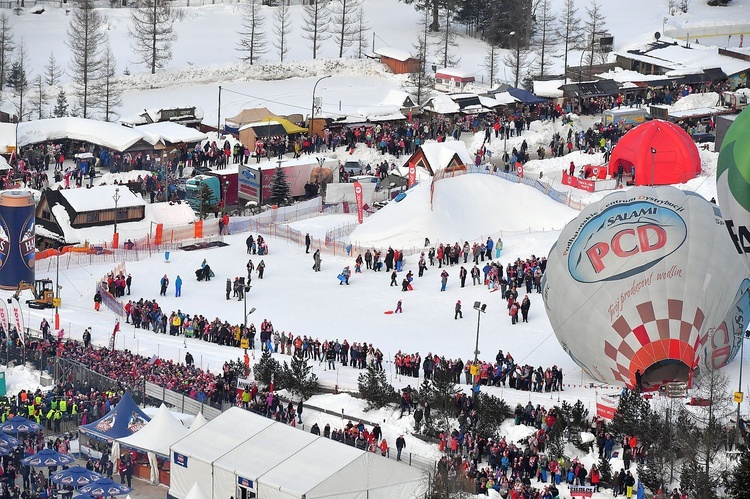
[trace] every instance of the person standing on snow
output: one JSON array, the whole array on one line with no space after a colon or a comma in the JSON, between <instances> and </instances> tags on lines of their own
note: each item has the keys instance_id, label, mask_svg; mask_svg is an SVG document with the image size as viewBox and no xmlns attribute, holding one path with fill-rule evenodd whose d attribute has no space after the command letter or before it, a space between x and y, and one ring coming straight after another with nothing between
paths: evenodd
<instances>
[{"instance_id":1,"label":"person standing on snow","mask_svg":"<svg viewBox=\"0 0 750 499\"><path fill-rule=\"evenodd\" d=\"M403 313L402 306L402 300L398 300L397 305L394 311L394 313Z\"/></svg>"},{"instance_id":2,"label":"person standing on snow","mask_svg":"<svg viewBox=\"0 0 750 499\"><path fill-rule=\"evenodd\" d=\"M181 292L182 280L179 274L176 278L175 283L175 297L179 297L181 296Z\"/></svg>"},{"instance_id":3,"label":"person standing on snow","mask_svg":"<svg viewBox=\"0 0 750 499\"><path fill-rule=\"evenodd\" d=\"M162 296L166 296L167 287L168 287L169 280L166 274L164 274L160 281L161 288L160 291L160 295Z\"/></svg>"},{"instance_id":4,"label":"person standing on snow","mask_svg":"<svg viewBox=\"0 0 750 499\"><path fill-rule=\"evenodd\" d=\"M446 290L447 282L449 274L448 274L446 270L443 270L441 274L441 292Z\"/></svg>"},{"instance_id":5,"label":"person standing on snow","mask_svg":"<svg viewBox=\"0 0 750 499\"><path fill-rule=\"evenodd\" d=\"M232 283L231 278L228 277L226 283L226 300L229 300L230 298L230 294L232 291L233 287Z\"/></svg>"},{"instance_id":6,"label":"person standing on snow","mask_svg":"<svg viewBox=\"0 0 750 499\"><path fill-rule=\"evenodd\" d=\"M520 308L522 315L522 322L528 323L528 315L530 307L530 300L528 296L526 294L521 303Z\"/></svg>"},{"instance_id":7,"label":"person standing on snow","mask_svg":"<svg viewBox=\"0 0 750 499\"><path fill-rule=\"evenodd\" d=\"M102 301L102 296L100 290L97 290L94 296L94 309L99 312Z\"/></svg>"},{"instance_id":8,"label":"person standing on snow","mask_svg":"<svg viewBox=\"0 0 750 499\"><path fill-rule=\"evenodd\" d=\"M308 232L307 234L306 232L305 241L306 253L309 253L309 251L311 244L311 237Z\"/></svg>"},{"instance_id":9,"label":"person standing on snow","mask_svg":"<svg viewBox=\"0 0 750 499\"><path fill-rule=\"evenodd\" d=\"M261 260L256 268L256 270L258 274L258 278L262 280L263 278L264 271L265 267L265 264L263 260Z\"/></svg>"},{"instance_id":10,"label":"person standing on snow","mask_svg":"<svg viewBox=\"0 0 750 499\"><path fill-rule=\"evenodd\" d=\"M316 249L313 255L314 262L313 269L316 273L320 271L321 262L320 249Z\"/></svg>"},{"instance_id":11,"label":"person standing on snow","mask_svg":"<svg viewBox=\"0 0 750 499\"><path fill-rule=\"evenodd\" d=\"M390 286L398 286L397 279L397 277L398 275L396 270L393 270L390 277L391 277Z\"/></svg>"},{"instance_id":12,"label":"person standing on snow","mask_svg":"<svg viewBox=\"0 0 750 499\"><path fill-rule=\"evenodd\" d=\"M461 266L459 273L460 282L462 288L465 287L466 277L467 279L467 271L464 266Z\"/></svg>"},{"instance_id":13,"label":"person standing on snow","mask_svg":"<svg viewBox=\"0 0 750 499\"><path fill-rule=\"evenodd\" d=\"M456 303L455 308L454 320L456 320L459 318L463 318L461 307L461 302L459 299Z\"/></svg>"}]
</instances>

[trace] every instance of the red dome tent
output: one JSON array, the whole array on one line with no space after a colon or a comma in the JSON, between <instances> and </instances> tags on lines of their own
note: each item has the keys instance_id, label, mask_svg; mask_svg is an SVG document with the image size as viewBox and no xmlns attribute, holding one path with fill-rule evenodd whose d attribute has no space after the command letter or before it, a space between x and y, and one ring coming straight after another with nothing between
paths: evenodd
<instances>
[{"instance_id":1,"label":"red dome tent","mask_svg":"<svg viewBox=\"0 0 750 499\"><path fill-rule=\"evenodd\" d=\"M635 165L635 185L662 185L683 183L699 175L701 171L701 162L698 150L691 138L682 128L675 124L660 120L653 120L639 125L624 135L617 144L612 153L608 169L610 175L615 178L618 172L618 167L622 164L625 174L630 174L632 165Z\"/></svg>"}]
</instances>

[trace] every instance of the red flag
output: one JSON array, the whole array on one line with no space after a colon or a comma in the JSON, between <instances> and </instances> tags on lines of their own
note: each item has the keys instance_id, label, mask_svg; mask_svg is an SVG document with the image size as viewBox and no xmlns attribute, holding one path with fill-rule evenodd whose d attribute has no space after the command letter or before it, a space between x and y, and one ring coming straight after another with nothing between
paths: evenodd
<instances>
[{"instance_id":1,"label":"red flag","mask_svg":"<svg viewBox=\"0 0 750 499\"><path fill-rule=\"evenodd\" d=\"M416 182L416 166L415 164L410 162L408 166L407 189L413 186Z\"/></svg>"},{"instance_id":2,"label":"red flag","mask_svg":"<svg viewBox=\"0 0 750 499\"><path fill-rule=\"evenodd\" d=\"M357 211L358 223L361 224L363 223L363 192L361 183L358 181L354 181L354 188L355 200Z\"/></svg>"},{"instance_id":3,"label":"red flag","mask_svg":"<svg viewBox=\"0 0 750 499\"><path fill-rule=\"evenodd\" d=\"M518 176L523 179L523 175L524 171L523 164L519 162L516 163L516 168Z\"/></svg>"},{"instance_id":4,"label":"red flag","mask_svg":"<svg viewBox=\"0 0 750 499\"><path fill-rule=\"evenodd\" d=\"M112 333L110 338L109 347L112 352L115 349L115 345L116 335L120 328L120 324L119 320L118 320L115 325Z\"/></svg>"}]
</instances>

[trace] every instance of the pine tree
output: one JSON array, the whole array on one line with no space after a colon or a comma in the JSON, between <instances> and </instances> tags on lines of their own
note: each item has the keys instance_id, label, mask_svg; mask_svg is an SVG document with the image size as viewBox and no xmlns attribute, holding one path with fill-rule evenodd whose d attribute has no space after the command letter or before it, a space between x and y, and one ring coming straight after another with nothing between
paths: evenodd
<instances>
[{"instance_id":1,"label":"pine tree","mask_svg":"<svg viewBox=\"0 0 750 499\"><path fill-rule=\"evenodd\" d=\"M618 403L618 407L610 426L612 434L618 437L640 434L641 426L649 420L650 406L648 402L637 392L633 390L626 390L622 394Z\"/></svg>"},{"instance_id":2,"label":"pine tree","mask_svg":"<svg viewBox=\"0 0 750 499\"><path fill-rule=\"evenodd\" d=\"M578 10L575 6L575 0L564 0L564 4L561 12L558 18L558 24L557 31L558 37L564 46L563 52L564 64L564 69L567 73L569 49L573 47L578 46L580 38L582 34L581 21L577 14Z\"/></svg>"},{"instance_id":3,"label":"pine tree","mask_svg":"<svg viewBox=\"0 0 750 499\"><path fill-rule=\"evenodd\" d=\"M133 40L132 48L137 57L137 62L145 64L153 75L159 69L163 68L172 58L171 46L176 37L174 30L174 23L179 19L179 11L173 8L171 0L140 0L139 5L131 10L131 17L132 23L129 29L130 36Z\"/></svg>"},{"instance_id":4,"label":"pine tree","mask_svg":"<svg viewBox=\"0 0 750 499\"><path fill-rule=\"evenodd\" d=\"M449 427L449 419L453 416L452 411L456 395L462 390L455 384L455 379L445 360L441 360L441 362L435 366L433 373L430 379L421 385L418 395L419 400L429 402L434 412L437 412L443 420L443 428Z\"/></svg>"},{"instance_id":5,"label":"pine tree","mask_svg":"<svg viewBox=\"0 0 750 499\"><path fill-rule=\"evenodd\" d=\"M48 86L55 86L60 82L63 72L62 68L58 64L53 52L51 52L47 63L44 68L45 71L44 76L44 83Z\"/></svg>"},{"instance_id":6,"label":"pine tree","mask_svg":"<svg viewBox=\"0 0 750 499\"><path fill-rule=\"evenodd\" d=\"M599 471L600 475L600 480L602 484L608 485L612 483L612 471L610 461L606 457L602 456L599 460L597 467Z\"/></svg>"},{"instance_id":7,"label":"pine tree","mask_svg":"<svg viewBox=\"0 0 750 499\"><path fill-rule=\"evenodd\" d=\"M39 75L32 81L32 91L29 109L30 111L30 116L35 119L42 119L43 117L46 97L45 95L42 77Z\"/></svg>"},{"instance_id":8,"label":"pine tree","mask_svg":"<svg viewBox=\"0 0 750 499\"><path fill-rule=\"evenodd\" d=\"M335 0L331 9L332 19L332 26L334 40L338 46L339 58L342 58L345 50L353 45L357 38L357 14L360 12L361 0Z\"/></svg>"},{"instance_id":9,"label":"pine tree","mask_svg":"<svg viewBox=\"0 0 750 499\"><path fill-rule=\"evenodd\" d=\"M477 395L475 408L476 406L478 421L477 425L475 429L478 435L486 439L497 439L500 435L501 426L505 419L512 414L510 408L504 400L485 392L481 392Z\"/></svg>"},{"instance_id":10,"label":"pine tree","mask_svg":"<svg viewBox=\"0 0 750 499\"><path fill-rule=\"evenodd\" d=\"M15 105L18 115L19 122L24 120L29 111L24 106L24 99L30 86L29 77L27 70L28 65L27 54L23 40L22 40L18 48L15 59L11 65L10 71L8 75L6 84L13 92L14 96L17 101Z\"/></svg>"},{"instance_id":11,"label":"pine tree","mask_svg":"<svg viewBox=\"0 0 750 499\"><path fill-rule=\"evenodd\" d=\"M119 116L114 110L122 104L122 91L116 76L116 61L108 43L103 53L102 66L101 84L99 88L100 95L99 99L104 116L105 121L113 121Z\"/></svg>"},{"instance_id":12,"label":"pine tree","mask_svg":"<svg viewBox=\"0 0 750 499\"><path fill-rule=\"evenodd\" d=\"M304 400L306 400L316 393L319 388L318 378L312 371L312 366L308 365L308 359L302 357L302 355L295 353L291 361L291 365L284 362L282 371L283 387L291 393L300 397Z\"/></svg>"},{"instance_id":13,"label":"pine tree","mask_svg":"<svg viewBox=\"0 0 750 499\"><path fill-rule=\"evenodd\" d=\"M204 220L213 209L215 199L213 191L209 187L206 183L202 183L198 194L199 208L199 212L200 220Z\"/></svg>"},{"instance_id":14,"label":"pine tree","mask_svg":"<svg viewBox=\"0 0 750 499\"><path fill-rule=\"evenodd\" d=\"M398 396L392 385L388 382L384 370L376 369L374 365L368 365L366 371L358 376L358 387L360 395L367 403L367 409L379 409L396 402Z\"/></svg>"},{"instance_id":15,"label":"pine tree","mask_svg":"<svg viewBox=\"0 0 750 499\"><path fill-rule=\"evenodd\" d=\"M106 44L107 36L104 27L104 19L94 6L93 0L80 0L74 8L68 30L67 44L71 51L70 73L73 78L73 83L77 100L77 105L83 118L90 117L92 109L97 108L99 104L95 95L101 74L102 62L102 50Z\"/></svg>"},{"instance_id":16,"label":"pine tree","mask_svg":"<svg viewBox=\"0 0 750 499\"><path fill-rule=\"evenodd\" d=\"M60 89L58 93L55 106L53 110L53 117L63 117L68 115L68 104L66 95L64 89Z\"/></svg>"},{"instance_id":17,"label":"pine tree","mask_svg":"<svg viewBox=\"0 0 750 499\"><path fill-rule=\"evenodd\" d=\"M9 16L5 11L0 14L0 91L6 87L8 74L11 68L12 54L15 48L15 44L13 40L13 31Z\"/></svg>"},{"instance_id":18,"label":"pine tree","mask_svg":"<svg viewBox=\"0 0 750 499\"><path fill-rule=\"evenodd\" d=\"M237 50L241 52L241 59L251 65L258 61L261 56L267 52L267 44L266 35L263 29L265 22L265 17L261 11L261 7L256 0L250 0L244 7L241 29L238 33L239 39Z\"/></svg>"},{"instance_id":19,"label":"pine tree","mask_svg":"<svg viewBox=\"0 0 750 499\"><path fill-rule=\"evenodd\" d=\"M276 168L271 188L272 192L271 197L273 202L280 205L286 203L286 202L290 195L290 188L283 170L279 164Z\"/></svg>"},{"instance_id":20,"label":"pine tree","mask_svg":"<svg viewBox=\"0 0 750 499\"><path fill-rule=\"evenodd\" d=\"M419 62L419 68L417 72L409 74L404 84L404 88L415 97L417 106L419 106L425 103L434 87L435 81L432 73L428 71L427 64L427 41L428 27L426 22L427 18L425 17L422 36L419 37L414 47L416 53L415 57Z\"/></svg>"},{"instance_id":21,"label":"pine tree","mask_svg":"<svg viewBox=\"0 0 750 499\"><path fill-rule=\"evenodd\" d=\"M726 479L726 491L730 497L737 499L748 499L750 496L750 451L747 446L742 445L740 449L739 461Z\"/></svg>"},{"instance_id":22,"label":"pine tree","mask_svg":"<svg viewBox=\"0 0 750 499\"><path fill-rule=\"evenodd\" d=\"M311 0L310 4L303 6L303 23L301 28L303 32L302 37L310 42L310 46L312 50L312 58L316 59L322 42L330 37L330 33L328 33L328 24L330 17L330 13L326 0Z\"/></svg>"},{"instance_id":23,"label":"pine tree","mask_svg":"<svg viewBox=\"0 0 750 499\"><path fill-rule=\"evenodd\" d=\"M278 50L280 62L284 62L285 57L289 50L289 40L292 30L292 24L289 15L289 8L284 1L275 9L274 16L273 33L275 34L276 38L272 45Z\"/></svg>"},{"instance_id":24,"label":"pine tree","mask_svg":"<svg viewBox=\"0 0 750 499\"><path fill-rule=\"evenodd\" d=\"M270 350L264 350L259 360L256 364L253 370L255 380L269 387L273 376L280 376L281 370L281 366L277 360L273 358Z\"/></svg>"}]
</instances>

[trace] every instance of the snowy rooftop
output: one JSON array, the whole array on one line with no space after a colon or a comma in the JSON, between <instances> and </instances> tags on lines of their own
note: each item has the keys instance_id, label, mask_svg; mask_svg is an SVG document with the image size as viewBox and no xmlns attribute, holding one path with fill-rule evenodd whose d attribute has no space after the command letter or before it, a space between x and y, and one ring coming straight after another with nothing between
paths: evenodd
<instances>
[{"instance_id":1,"label":"snowy rooftop","mask_svg":"<svg viewBox=\"0 0 750 499\"><path fill-rule=\"evenodd\" d=\"M434 172L447 166L456 153L463 163L467 165L472 164L472 160L469 154L465 143L461 141L451 140L444 142L429 141L422 145L421 148L429 164Z\"/></svg>"},{"instance_id":2,"label":"snowy rooftop","mask_svg":"<svg viewBox=\"0 0 750 499\"><path fill-rule=\"evenodd\" d=\"M22 147L26 145L49 141L55 141L65 139L79 140L102 145L102 146L119 151L123 151L144 139L144 135L136 130L118 124L75 117L63 117L21 122L18 126L18 146Z\"/></svg>"},{"instance_id":3,"label":"snowy rooftop","mask_svg":"<svg viewBox=\"0 0 750 499\"><path fill-rule=\"evenodd\" d=\"M609 71L594 75L598 78L605 79L610 79L618 83L639 82L645 82L664 79L663 75L650 75L642 74L636 71L624 69L617 67Z\"/></svg>"},{"instance_id":4,"label":"snowy rooftop","mask_svg":"<svg viewBox=\"0 0 750 499\"><path fill-rule=\"evenodd\" d=\"M451 114L459 112L460 108L458 104L447 94L436 94L428 100L424 107L432 110L433 112L441 114Z\"/></svg>"},{"instance_id":5,"label":"snowy rooftop","mask_svg":"<svg viewBox=\"0 0 750 499\"><path fill-rule=\"evenodd\" d=\"M563 98L563 91L559 87L565 84L565 80L563 79L540 81L537 80L533 81L533 92L535 96L546 98Z\"/></svg>"},{"instance_id":6,"label":"snowy rooftop","mask_svg":"<svg viewBox=\"0 0 750 499\"><path fill-rule=\"evenodd\" d=\"M395 89L391 89L386 95L378 104L380 106L394 106L403 107L408 99L413 101L410 94L405 91Z\"/></svg>"},{"instance_id":7,"label":"snowy rooftop","mask_svg":"<svg viewBox=\"0 0 750 499\"><path fill-rule=\"evenodd\" d=\"M281 162L281 166L285 167L310 164L312 161L316 166L320 157L308 156L301 156L300 158L294 159L285 159ZM279 164L277 160L272 160L255 164L256 163L252 163L248 166L262 170L274 170ZM336 159L325 157L323 161L337 161Z\"/></svg>"},{"instance_id":8,"label":"snowy rooftop","mask_svg":"<svg viewBox=\"0 0 750 499\"><path fill-rule=\"evenodd\" d=\"M468 71L458 68L441 68L436 71L436 75L443 75L452 76L460 78L474 78L474 74Z\"/></svg>"},{"instance_id":9,"label":"snowy rooftop","mask_svg":"<svg viewBox=\"0 0 750 499\"><path fill-rule=\"evenodd\" d=\"M16 125L12 123L0 123L0 153L5 154L9 147L14 147L16 144Z\"/></svg>"},{"instance_id":10,"label":"snowy rooftop","mask_svg":"<svg viewBox=\"0 0 750 499\"><path fill-rule=\"evenodd\" d=\"M207 135L199 130L176 123L172 122L159 122L137 126L135 129L145 134L153 136L164 142L175 143L185 142L186 143L193 143L202 141L207 139Z\"/></svg>"},{"instance_id":11,"label":"snowy rooftop","mask_svg":"<svg viewBox=\"0 0 750 499\"><path fill-rule=\"evenodd\" d=\"M375 50L374 51L375 54L400 61L405 61L413 57L408 52L400 49L389 47L382 47Z\"/></svg>"},{"instance_id":12,"label":"snowy rooftop","mask_svg":"<svg viewBox=\"0 0 750 499\"><path fill-rule=\"evenodd\" d=\"M674 70L692 69L693 73L712 68L719 68L727 75L732 75L750 69L750 62L736 58L720 55L718 47L698 44L694 43L687 47L681 42L675 40L667 39L668 41L661 40L655 43L650 43L635 52L629 51L615 51L616 55Z\"/></svg>"},{"instance_id":13,"label":"snowy rooftop","mask_svg":"<svg viewBox=\"0 0 750 499\"><path fill-rule=\"evenodd\" d=\"M114 209L114 201L115 189L118 189L119 199L117 205L120 208L142 206L146 204L142 198L132 193L126 186L108 185L101 185L88 188L63 189L60 192L76 212L82 212L95 211L109 209Z\"/></svg>"}]
</instances>

